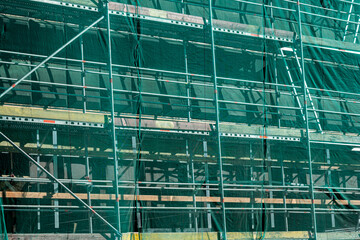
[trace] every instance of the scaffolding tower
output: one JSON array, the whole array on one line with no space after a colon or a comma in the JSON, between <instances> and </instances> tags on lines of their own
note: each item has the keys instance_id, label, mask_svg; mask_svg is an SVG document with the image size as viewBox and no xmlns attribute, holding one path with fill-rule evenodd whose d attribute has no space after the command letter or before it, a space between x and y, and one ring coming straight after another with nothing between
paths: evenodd
<instances>
[{"instance_id":1,"label":"scaffolding tower","mask_svg":"<svg viewBox=\"0 0 360 240\"><path fill-rule=\"evenodd\" d=\"M83 239L96 239L98 234L108 239L358 239L360 222L360 166L358 162L360 149L360 82L359 73L360 51L358 35L360 23L360 2L347 0L318 1L312 0L127 0L109 1L103 0L1 0L0 5L0 158L0 206L0 239L6 239L8 233L23 236L45 234L58 238L77 233Z\"/></svg>"}]
</instances>

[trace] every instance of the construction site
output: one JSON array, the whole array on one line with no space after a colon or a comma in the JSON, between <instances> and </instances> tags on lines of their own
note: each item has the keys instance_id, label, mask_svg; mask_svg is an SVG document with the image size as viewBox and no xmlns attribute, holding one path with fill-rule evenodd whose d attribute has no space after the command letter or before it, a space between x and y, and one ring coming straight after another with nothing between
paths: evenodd
<instances>
[{"instance_id":1,"label":"construction site","mask_svg":"<svg viewBox=\"0 0 360 240\"><path fill-rule=\"evenodd\" d=\"M360 239L360 0L43 0L0 0L0 240L101 240L231 240L250 239Z\"/></svg>"}]
</instances>

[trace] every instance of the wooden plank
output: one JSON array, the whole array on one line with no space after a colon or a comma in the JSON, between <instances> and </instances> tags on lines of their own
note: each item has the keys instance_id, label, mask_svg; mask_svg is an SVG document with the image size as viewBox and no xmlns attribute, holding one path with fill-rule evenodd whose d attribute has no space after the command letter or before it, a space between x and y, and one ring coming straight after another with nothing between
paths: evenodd
<instances>
[{"instance_id":1,"label":"wooden plank","mask_svg":"<svg viewBox=\"0 0 360 240\"><path fill-rule=\"evenodd\" d=\"M178 202L189 202L193 201L193 197L191 196L161 196L161 201L168 201L173 202L171 201Z\"/></svg>"},{"instance_id":2,"label":"wooden plank","mask_svg":"<svg viewBox=\"0 0 360 240\"><path fill-rule=\"evenodd\" d=\"M142 239L155 240L166 240L170 239L177 240L218 240L218 233L212 232L200 232L186 233L183 232L181 233L127 233L123 234L123 240L138 240ZM305 231L273 232L269 231L264 234L264 239L305 239L309 238L309 232ZM257 239L257 232L227 232L227 240Z\"/></svg>"},{"instance_id":3,"label":"wooden plank","mask_svg":"<svg viewBox=\"0 0 360 240\"><path fill-rule=\"evenodd\" d=\"M57 193L53 194L44 192L26 192L4 191L0 198L39 199L57 199L70 200L74 199L70 194L66 193ZM127 201L132 201L136 200L143 201L151 201L158 202L156 201L173 202L193 202L193 196L181 196L165 195L161 196L155 195L138 195L124 194L120 196L120 200ZM283 204L283 198L255 198L255 203ZM94 200L111 201L115 200L114 194L91 194L91 199ZM242 197L225 197L224 201L227 203L250 203L250 198ZM311 204L311 199L286 199L286 204L303 205L307 205ZM196 202L207 202L220 203L220 197L214 197L196 196ZM349 205L349 201L353 205L360 205L360 200L337 200L336 202L341 205ZM314 200L315 204L319 205L323 204L328 205L333 201L329 200L316 199ZM77 196L82 199L87 199L87 194L83 193L76 193Z\"/></svg>"},{"instance_id":4,"label":"wooden plank","mask_svg":"<svg viewBox=\"0 0 360 240\"><path fill-rule=\"evenodd\" d=\"M193 131L211 131L211 127L209 123L192 122L188 122L177 120L171 121L167 120L167 121L148 119L142 119L141 122L141 127L143 128L160 129L172 130ZM115 118L115 124L116 126L133 128L139 126L139 120L134 118Z\"/></svg>"},{"instance_id":5,"label":"wooden plank","mask_svg":"<svg viewBox=\"0 0 360 240\"><path fill-rule=\"evenodd\" d=\"M220 202L220 197L202 197L196 196L196 202Z\"/></svg>"},{"instance_id":6,"label":"wooden plank","mask_svg":"<svg viewBox=\"0 0 360 240\"><path fill-rule=\"evenodd\" d=\"M199 233L194 232L188 233L183 232L181 233L124 233L122 239L125 240L139 240L143 239L152 240L170 240L168 239L175 240L218 240L217 235L219 234L215 232L197 232Z\"/></svg>"},{"instance_id":7,"label":"wooden plank","mask_svg":"<svg viewBox=\"0 0 360 240\"><path fill-rule=\"evenodd\" d=\"M123 233L122 238L124 240L140 240L144 239L149 240L170 240L168 239L177 240L218 240L218 232L182 232L142 233L133 232L129 233ZM8 234L9 239L26 240L30 239L35 240L85 240L105 239L99 234L71 234L51 233L33 234L35 233L27 234L12 234ZM263 235L265 239L309 239L309 231L266 231ZM322 232L318 233L318 239L359 239L359 232L352 231L350 232L339 231L337 232ZM262 232L227 232L227 240L233 240L258 239L258 235Z\"/></svg>"},{"instance_id":8,"label":"wooden plank","mask_svg":"<svg viewBox=\"0 0 360 240\"><path fill-rule=\"evenodd\" d=\"M9 116L29 118L35 118L47 120L57 120L94 123L99 124L104 124L106 115L102 113L82 113L78 111L65 110L45 109L33 107L14 106L4 105L0 107L0 116ZM159 120L143 119L143 128L177 130L208 131L210 131L210 123L198 123L196 122L190 123L179 121L161 121ZM323 142L342 143L360 144L360 136L344 135L339 132L326 132L322 133L311 133L311 140L319 141ZM220 126L220 131L224 133L235 134L235 133L244 134L249 134L262 135L262 127L255 125L249 126L245 124L235 124L222 123ZM301 129L268 127L267 134L270 136L293 137L301 137ZM137 119L127 118L116 118L115 120L116 126L133 127L138 126Z\"/></svg>"},{"instance_id":9,"label":"wooden plank","mask_svg":"<svg viewBox=\"0 0 360 240\"><path fill-rule=\"evenodd\" d=\"M240 197L225 197L224 201L230 203L250 203L250 198Z\"/></svg>"},{"instance_id":10,"label":"wooden plank","mask_svg":"<svg viewBox=\"0 0 360 240\"><path fill-rule=\"evenodd\" d=\"M99 123L103 124L105 121L104 115L100 113L82 113L77 111L65 110L44 109L40 108L31 107L13 106L4 105L0 107L0 116L12 116L16 117L35 118L54 120L74 121L78 122Z\"/></svg>"}]
</instances>

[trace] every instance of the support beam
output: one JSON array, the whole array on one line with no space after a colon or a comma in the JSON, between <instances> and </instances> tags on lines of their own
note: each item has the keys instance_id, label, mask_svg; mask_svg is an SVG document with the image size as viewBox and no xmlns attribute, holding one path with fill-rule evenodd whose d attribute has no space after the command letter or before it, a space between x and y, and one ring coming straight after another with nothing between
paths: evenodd
<instances>
[{"instance_id":1,"label":"support beam","mask_svg":"<svg viewBox=\"0 0 360 240\"><path fill-rule=\"evenodd\" d=\"M104 12L106 20L107 26L107 44L108 64L107 62L108 68L108 75L110 87L110 92L111 114L111 121L110 125L111 129L112 146L113 150L114 172L114 191L116 200L115 201L114 211L115 213L117 230L121 233L121 222L120 207L119 200L120 202L119 193L119 177L118 168L119 170L118 161L118 154L117 141L115 123L114 119L115 117L114 89L113 79L112 64L112 56L111 33L111 28L109 8L109 4L108 0L104 0Z\"/></svg>"}]
</instances>

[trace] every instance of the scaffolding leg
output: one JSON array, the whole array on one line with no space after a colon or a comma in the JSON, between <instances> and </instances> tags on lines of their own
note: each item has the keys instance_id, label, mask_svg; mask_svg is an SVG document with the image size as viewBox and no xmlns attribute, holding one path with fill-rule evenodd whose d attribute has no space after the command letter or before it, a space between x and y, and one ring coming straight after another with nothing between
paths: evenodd
<instances>
[{"instance_id":1,"label":"scaffolding leg","mask_svg":"<svg viewBox=\"0 0 360 240\"><path fill-rule=\"evenodd\" d=\"M187 48L188 42L186 41L183 42L184 52L185 66L186 80L187 86L186 84L187 98L187 113L188 111L187 118L188 122L192 121L191 120L191 102L190 98L191 92L191 84L190 80L191 80L189 75L188 74L188 59Z\"/></svg>"},{"instance_id":2,"label":"scaffolding leg","mask_svg":"<svg viewBox=\"0 0 360 240\"><path fill-rule=\"evenodd\" d=\"M285 212L284 215L285 227L285 231L287 232L289 231L288 224L288 216L287 205L286 198L287 192L283 192L283 199ZM285 187L286 183L285 182L285 172L284 163L284 159L281 151L281 172L282 178L281 176L282 182L283 187Z\"/></svg>"},{"instance_id":3,"label":"scaffolding leg","mask_svg":"<svg viewBox=\"0 0 360 240\"><path fill-rule=\"evenodd\" d=\"M274 64L275 68L274 72L275 78L275 84L276 82L275 90L276 106L277 106L281 105L279 104L280 100L280 93L278 85L278 76L277 59L278 58L277 54L274 54ZM281 125L281 117L280 108L278 106L277 110L277 125L280 129Z\"/></svg>"},{"instance_id":4,"label":"scaffolding leg","mask_svg":"<svg viewBox=\"0 0 360 240\"><path fill-rule=\"evenodd\" d=\"M253 143L250 143L249 149L250 161L250 175L251 181L255 181L254 172L254 164L253 147ZM255 230L255 217L254 204L255 200L254 191L251 191L250 196L251 194L250 202L251 200L251 224L252 230Z\"/></svg>"},{"instance_id":5,"label":"scaffolding leg","mask_svg":"<svg viewBox=\"0 0 360 240\"><path fill-rule=\"evenodd\" d=\"M81 61L81 81L82 85L83 105L83 113L86 113L87 109L86 89L86 84L85 71L85 67L84 50L84 43L82 35L80 38L80 43ZM81 28L82 30L82 27Z\"/></svg>"},{"instance_id":6,"label":"scaffolding leg","mask_svg":"<svg viewBox=\"0 0 360 240\"><path fill-rule=\"evenodd\" d=\"M137 228L139 229L139 233L142 227L141 216L139 209L141 208L140 203L138 199L136 199L136 210ZM134 158L133 165L134 170L136 169L137 157L137 141L136 136L132 136L132 146ZM140 194L139 189L139 185L136 173L136 170L134 175L135 187L135 196L139 196Z\"/></svg>"},{"instance_id":7,"label":"scaffolding leg","mask_svg":"<svg viewBox=\"0 0 360 240\"><path fill-rule=\"evenodd\" d=\"M186 166L187 170L187 181L189 184L191 180L190 167L190 162L188 161ZM193 217L193 215L191 211L189 211L189 229L191 230L193 227L192 221ZM186 140L186 156L189 157L188 152L188 145L187 141L189 140Z\"/></svg>"},{"instance_id":8,"label":"scaffolding leg","mask_svg":"<svg viewBox=\"0 0 360 240\"><path fill-rule=\"evenodd\" d=\"M206 186L206 197L210 197L210 191L208 183L209 185L209 169L207 161L205 164L205 170ZM208 230L211 231L212 227L211 211L210 208L211 207L209 201L207 204L206 202L207 212L207 216Z\"/></svg>"},{"instance_id":9,"label":"scaffolding leg","mask_svg":"<svg viewBox=\"0 0 360 240\"><path fill-rule=\"evenodd\" d=\"M267 146L267 153L268 169L268 173L269 185L272 185L272 178L271 163L270 146L269 142L268 141L266 142ZM275 215L273 210L274 208L274 204L270 204L270 208L272 209L270 212L270 220L271 228L275 228ZM274 194L273 193L273 192L270 188L269 194L269 198L272 199Z\"/></svg>"},{"instance_id":10,"label":"scaffolding leg","mask_svg":"<svg viewBox=\"0 0 360 240\"><path fill-rule=\"evenodd\" d=\"M37 208L37 230L40 231L41 229L41 213L40 208ZM37 150L40 150L40 132L38 129L36 132ZM40 178L40 173L41 173L39 168L37 166L37 178ZM37 163L40 164L40 154L37 154ZM37 191L40 192L40 185L41 184L37 183ZM40 199L38 199L37 202L38 205L40 205Z\"/></svg>"},{"instance_id":11,"label":"scaffolding leg","mask_svg":"<svg viewBox=\"0 0 360 240\"><path fill-rule=\"evenodd\" d=\"M194 168L193 155L193 151L192 149L188 149L190 148L189 139L186 139L186 156L190 157L189 158L188 169L189 175L189 179L191 179L193 191L193 199L194 215L193 220L194 218L194 224L195 232L198 232L198 220L196 206L197 208L196 199L196 192L195 177ZM192 220L191 213L190 216L190 224L191 224L190 228L192 228L192 223L191 225Z\"/></svg>"},{"instance_id":12,"label":"scaffolding leg","mask_svg":"<svg viewBox=\"0 0 360 240\"><path fill-rule=\"evenodd\" d=\"M209 24L211 39L212 64L213 74L214 96L215 111L216 119L216 129L217 157L219 169L220 170L219 177L219 186L221 206L222 221L223 225L221 231L221 236L222 240L227 240L226 214L225 203L224 198L225 198L224 194L223 179L223 174L222 151L221 139L220 124L220 117L219 104L218 97L219 99L217 81L216 57L215 40L214 36L213 23L213 0L209 0Z\"/></svg>"},{"instance_id":13,"label":"scaffolding leg","mask_svg":"<svg viewBox=\"0 0 360 240\"><path fill-rule=\"evenodd\" d=\"M299 30L300 46L301 70L302 68L301 75L303 86L304 108L305 119L305 123L306 135L305 135L307 155L309 166L309 187L311 202L311 217L313 225L313 236L315 240L317 239L317 227L315 207L314 197L315 199L314 192L313 181L312 166L311 145L310 140L309 123L309 119L307 105L307 91L308 91L306 82L305 71L305 66L303 49L302 32L301 8L300 0L299 0L297 5L298 21Z\"/></svg>"},{"instance_id":14,"label":"scaffolding leg","mask_svg":"<svg viewBox=\"0 0 360 240\"><path fill-rule=\"evenodd\" d=\"M335 218L334 211L331 211L331 222L332 228L335 228L336 226L335 222ZM330 154L330 150L328 149L326 149L326 160L328 165L332 164L331 163ZM331 186L331 168L329 168L327 172L328 184L328 186ZM331 208L333 209L333 205Z\"/></svg>"},{"instance_id":15,"label":"scaffolding leg","mask_svg":"<svg viewBox=\"0 0 360 240\"><path fill-rule=\"evenodd\" d=\"M88 132L84 133L85 155L86 173L86 177L90 182L90 168L89 164L88 147ZM89 212L89 229L90 233L93 233L93 224L92 213ZM88 186L87 189L87 195L88 205L91 206L91 186Z\"/></svg>"},{"instance_id":16,"label":"scaffolding leg","mask_svg":"<svg viewBox=\"0 0 360 240\"><path fill-rule=\"evenodd\" d=\"M55 178L58 178L58 157L55 153L53 156L53 173ZM56 208L54 210L54 217L55 229L59 229L59 210L60 209ZM56 128L53 128L52 134L53 148L53 149L57 149L58 148L57 141L57 132ZM54 185L54 192L55 194L59 192L59 187L58 183L55 182ZM54 204L55 206L59 206L59 200L54 200Z\"/></svg>"},{"instance_id":17,"label":"scaffolding leg","mask_svg":"<svg viewBox=\"0 0 360 240\"><path fill-rule=\"evenodd\" d=\"M111 117L111 129L112 147L113 151L114 171L114 186L115 202L114 211L116 219L116 226L118 231L121 232L121 224L120 205L119 200L120 202L119 193L119 176L118 169L119 171L118 160L118 153L116 132L115 121L115 111L114 92L114 88L112 68L112 53L111 34L110 19L109 8L109 4L107 0L103 1L105 13L104 14L106 19L107 27L106 26L107 31L107 35L108 65L108 74L110 89Z\"/></svg>"}]
</instances>

